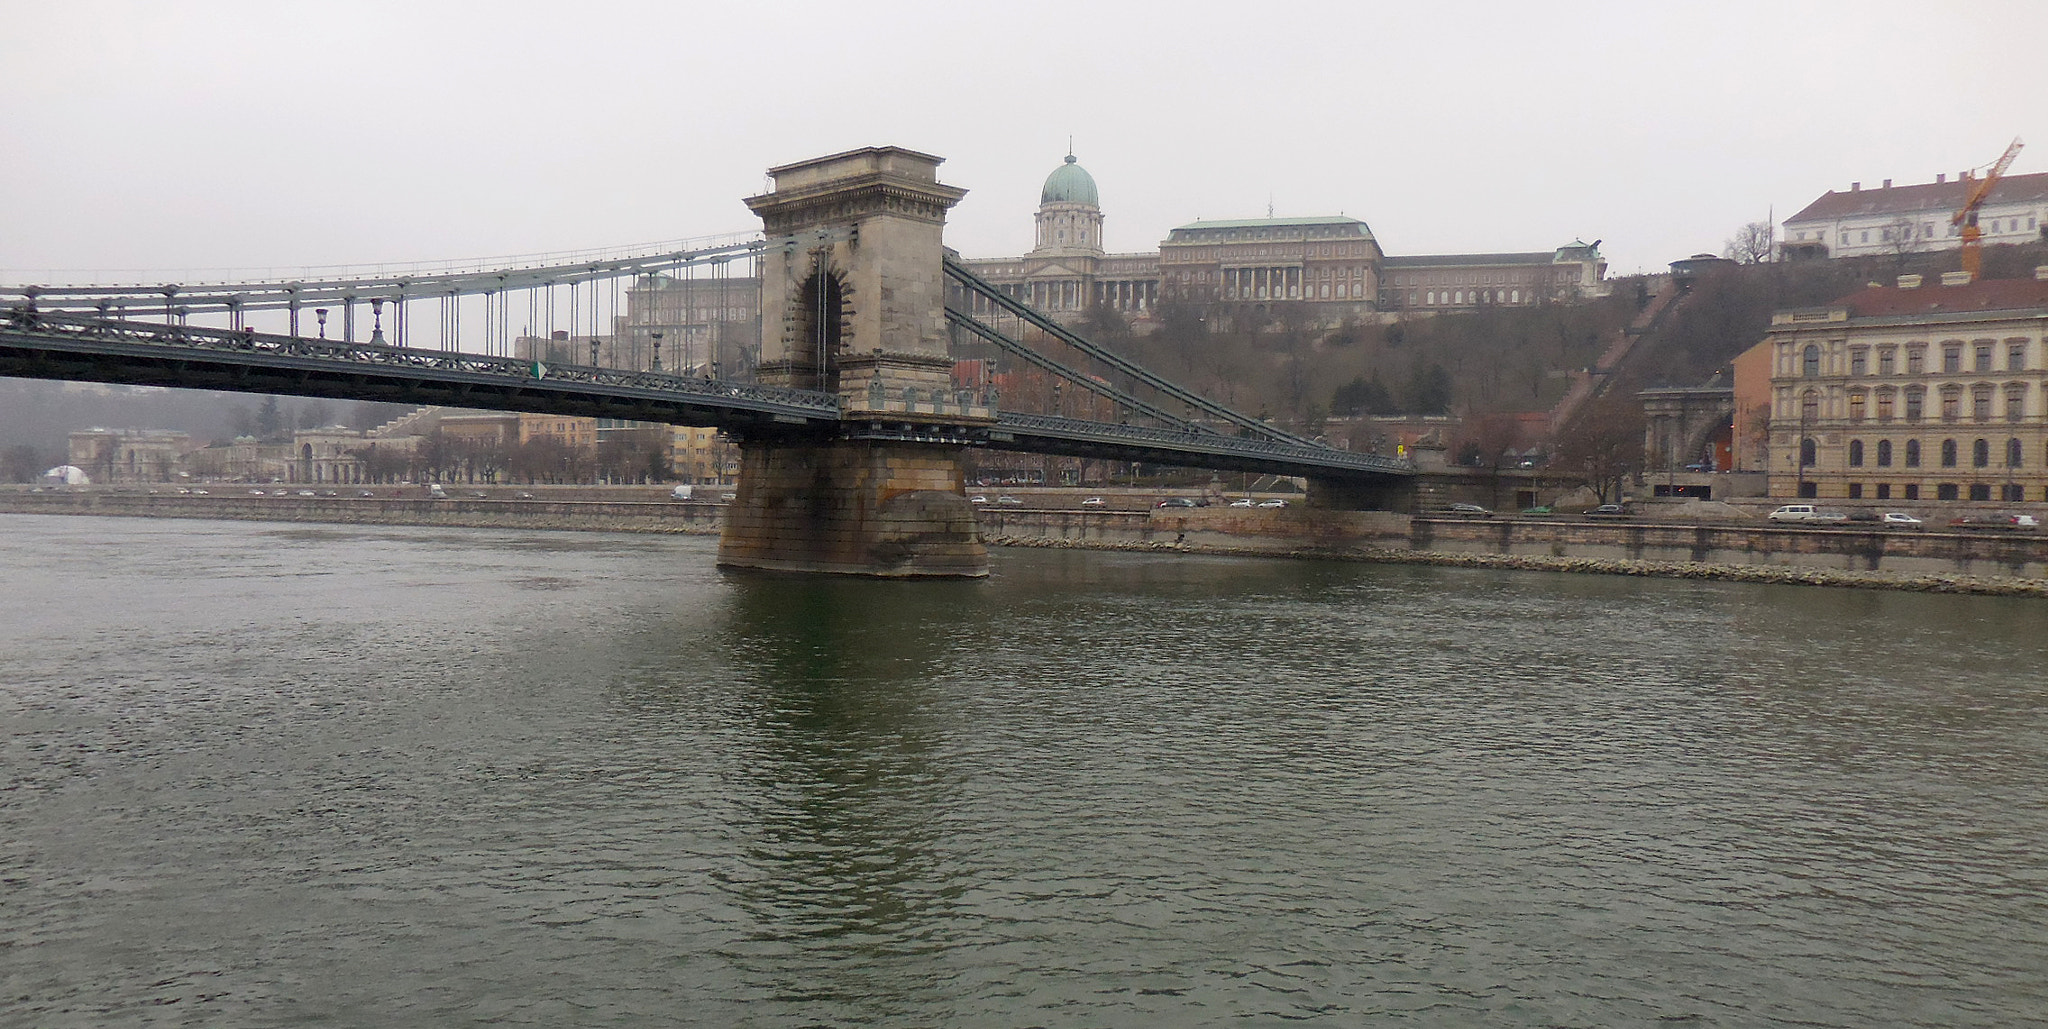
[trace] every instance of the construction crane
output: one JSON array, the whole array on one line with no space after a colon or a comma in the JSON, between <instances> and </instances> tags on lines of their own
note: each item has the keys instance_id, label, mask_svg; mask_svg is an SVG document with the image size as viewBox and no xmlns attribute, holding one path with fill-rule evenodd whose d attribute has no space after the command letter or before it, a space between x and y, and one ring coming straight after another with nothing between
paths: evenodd
<instances>
[{"instance_id":1,"label":"construction crane","mask_svg":"<svg viewBox=\"0 0 2048 1029\"><path fill-rule=\"evenodd\" d=\"M1978 211L1996 184L2012 163L2023 146L2023 141L2016 137L2000 157L1981 178L1975 180L1967 194L1963 206L1952 216L1951 225L1961 225L1961 268L1975 282L1981 269L1981 231L1978 225Z\"/></svg>"}]
</instances>

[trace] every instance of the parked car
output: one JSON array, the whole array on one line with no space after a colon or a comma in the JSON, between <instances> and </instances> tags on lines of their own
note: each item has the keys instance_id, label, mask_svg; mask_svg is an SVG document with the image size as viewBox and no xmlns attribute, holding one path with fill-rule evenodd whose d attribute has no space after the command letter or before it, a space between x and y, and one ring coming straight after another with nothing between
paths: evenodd
<instances>
[{"instance_id":1,"label":"parked car","mask_svg":"<svg viewBox=\"0 0 2048 1029\"><path fill-rule=\"evenodd\" d=\"M1286 508L1288 504L1287 500L1275 498L1260 502L1257 506L1260 508Z\"/></svg>"},{"instance_id":2,"label":"parked car","mask_svg":"<svg viewBox=\"0 0 2048 1029\"><path fill-rule=\"evenodd\" d=\"M1951 527L1976 530L2024 531L2039 530L2040 522L2034 515L2007 513L1967 515L1953 519L1950 523Z\"/></svg>"},{"instance_id":3,"label":"parked car","mask_svg":"<svg viewBox=\"0 0 2048 1029\"><path fill-rule=\"evenodd\" d=\"M1909 513L1903 512L1884 512L1880 518L1880 524L1886 527L1906 529L1921 529L1924 525L1923 520Z\"/></svg>"},{"instance_id":4,"label":"parked car","mask_svg":"<svg viewBox=\"0 0 2048 1029\"><path fill-rule=\"evenodd\" d=\"M1442 509L1442 514L1453 517L1480 518L1490 518L1494 516L1492 511L1479 505L1468 503L1453 503Z\"/></svg>"},{"instance_id":5,"label":"parked car","mask_svg":"<svg viewBox=\"0 0 2048 1029\"><path fill-rule=\"evenodd\" d=\"M1844 523L1850 520L1845 511L1822 509L1810 504L1792 504L1782 506L1770 513L1767 517L1771 522L1790 523Z\"/></svg>"},{"instance_id":6,"label":"parked car","mask_svg":"<svg viewBox=\"0 0 2048 1029\"><path fill-rule=\"evenodd\" d=\"M1231 501L1227 506L1231 508L1251 508L1255 506L1254 500L1248 498L1242 498Z\"/></svg>"},{"instance_id":7,"label":"parked car","mask_svg":"<svg viewBox=\"0 0 2048 1029\"><path fill-rule=\"evenodd\" d=\"M1162 499L1156 504L1156 508L1193 508L1197 506L1193 499L1182 497Z\"/></svg>"},{"instance_id":8,"label":"parked car","mask_svg":"<svg viewBox=\"0 0 2048 1029\"><path fill-rule=\"evenodd\" d=\"M1588 511L1586 516L1596 518L1616 518L1628 516L1629 512L1625 506L1620 504L1602 504Z\"/></svg>"}]
</instances>

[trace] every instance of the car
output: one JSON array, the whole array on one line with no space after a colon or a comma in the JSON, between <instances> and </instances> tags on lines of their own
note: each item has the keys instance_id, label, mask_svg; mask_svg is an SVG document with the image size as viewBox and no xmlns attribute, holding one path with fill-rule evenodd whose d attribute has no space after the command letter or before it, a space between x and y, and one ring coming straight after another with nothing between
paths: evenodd
<instances>
[{"instance_id":1,"label":"car","mask_svg":"<svg viewBox=\"0 0 2048 1029\"><path fill-rule=\"evenodd\" d=\"M1098 507L1105 506L1105 502L1104 498L1097 496L1091 496L1081 501L1082 506Z\"/></svg>"},{"instance_id":2,"label":"car","mask_svg":"<svg viewBox=\"0 0 2048 1029\"><path fill-rule=\"evenodd\" d=\"M736 499L736 493L728 492L727 493L723 493L721 499L724 501L732 501Z\"/></svg>"},{"instance_id":3,"label":"car","mask_svg":"<svg viewBox=\"0 0 2048 1029\"><path fill-rule=\"evenodd\" d=\"M1521 516L1547 516L1554 513L1552 508L1546 505L1536 505L1520 510Z\"/></svg>"},{"instance_id":4,"label":"car","mask_svg":"<svg viewBox=\"0 0 2048 1029\"><path fill-rule=\"evenodd\" d=\"M1879 519L1880 524L1887 527L1906 529L1919 529L1924 527L1924 521L1908 512L1884 512Z\"/></svg>"},{"instance_id":5,"label":"car","mask_svg":"<svg viewBox=\"0 0 2048 1029\"><path fill-rule=\"evenodd\" d=\"M321 497L337 497L338 495L337 491L333 490L326 490L321 492Z\"/></svg>"},{"instance_id":6,"label":"car","mask_svg":"<svg viewBox=\"0 0 2048 1029\"><path fill-rule=\"evenodd\" d=\"M302 490L297 491L296 495L302 497L314 497L318 495L314 492L316 491L302 489Z\"/></svg>"},{"instance_id":7,"label":"car","mask_svg":"<svg viewBox=\"0 0 2048 1029\"><path fill-rule=\"evenodd\" d=\"M473 498L487 498L487 493L480 491L473 491L468 495Z\"/></svg>"},{"instance_id":8,"label":"car","mask_svg":"<svg viewBox=\"0 0 2048 1029\"><path fill-rule=\"evenodd\" d=\"M265 491L258 489L252 489L247 492L252 496L264 496L266 495Z\"/></svg>"},{"instance_id":9,"label":"car","mask_svg":"<svg viewBox=\"0 0 2048 1029\"><path fill-rule=\"evenodd\" d=\"M210 491L203 489L195 489L192 491L193 495L202 496L210 495Z\"/></svg>"},{"instance_id":10,"label":"car","mask_svg":"<svg viewBox=\"0 0 2048 1029\"><path fill-rule=\"evenodd\" d=\"M1479 505L1468 503L1453 503L1443 508L1441 513L1446 516L1468 518L1490 518L1494 515L1492 511Z\"/></svg>"},{"instance_id":11,"label":"car","mask_svg":"<svg viewBox=\"0 0 2048 1029\"><path fill-rule=\"evenodd\" d=\"M1683 466L1686 472L1702 473L1710 473L1716 470L1714 465L1709 462L1699 462Z\"/></svg>"},{"instance_id":12,"label":"car","mask_svg":"<svg viewBox=\"0 0 2048 1029\"><path fill-rule=\"evenodd\" d=\"M1769 521L1783 523L1845 523L1850 519L1846 513L1836 510L1821 509L1811 504L1792 504L1779 507L1767 516Z\"/></svg>"},{"instance_id":13,"label":"car","mask_svg":"<svg viewBox=\"0 0 2048 1029\"><path fill-rule=\"evenodd\" d=\"M1197 506L1193 499L1181 497L1161 499L1156 505L1157 508L1193 508Z\"/></svg>"},{"instance_id":14,"label":"car","mask_svg":"<svg viewBox=\"0 0 2048 1029\"><path fill-rule=\"evenodd\" d=\"M2040 521L2034 515L2006 513L1966 515L1953 519L1950 523L1951 527L1978 530L2030 531L2040 529Z\"/></svg>"},{"instance_id":15,"label":"car","mask_svg":"<svg viewBox=\"0 0 2048 1029\"><path fill-rule=\"evenodd\" d=\"M356 495L359 497L372 497L376 496L375 492L370 490L364 489L366 490L359 490Z\"/></svg>"},{"instance_id":16,"label":"car","mask_svg":"<svg viewBox=\"0 0 2048 1029\"><path fill-rule=\"evenodd\" d=\"M516 494L516 499L521 500L531 500L535 499L535 495L531 492L521 491Z\"/></svg>"},{"instance_id":17,"label":"car","mask_svg":"<svg viewBox=\"0 0 2048 1029\"><path fill-rule=\"evenodd\" d=\"M1013 496L1007 495L999 495L996 501L997 505L1021 505L1022 501Z\"/></svg>"},{"instance_id":18,"label":"car","mask_svg":"<svg viewBox=\"0 0 2048 1029\"><path fill-rule=\"evenodd\" d=\"M1615 518L1627 516L1629 512L1625 506L1620 504L1602 504L1586 512L1588 517L1601 518Z\"/></svg>"},{"instance_id":19,"label":"car","mask_svg":"<svg viewBox=\"0 0 2048 1029\"><path fill-rule=\"evenodd\" d=\"M1249 498L1242 498L1231 502L1227 506L1231 508L1251 508L1255 506L1254 501Z\"/></svg>"},{"instance_id":20,"label":"car","mask_svg":"<svg viewBox=\"0 0 2048 1029\"><path fill-rule=\"evenodd\" d=\"M989 498L984 495L976 495L969 498L970 504L985 504L989 503Z\"/></svg>"},{"instance_id":21,"label":"car","mask_svg":"<svg viewBox=\"0 0 2048 1029\"><path fill-rule=\"evenodd\" d=\"M1260 508L1286 508L1288 504L1287 500L1275 498L1260 502L1257 506Z\"/></svg>"}]
</instances>

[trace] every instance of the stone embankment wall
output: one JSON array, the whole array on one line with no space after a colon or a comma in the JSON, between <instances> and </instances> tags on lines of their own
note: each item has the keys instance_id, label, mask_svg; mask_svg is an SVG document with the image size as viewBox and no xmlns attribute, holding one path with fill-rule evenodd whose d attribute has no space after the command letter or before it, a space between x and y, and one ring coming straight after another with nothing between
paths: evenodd
<instances>
[{"instance_id":1,"label":"stone embankment wall","mask_svg":"<svg viewBox=\"0 0 2048 1029\"><path fill-rule=\"evenodd\" d=\"M993 509L982 512L983 531L991 544L1019 546L1096 546L1136 549L1185 549L1213 553L1315 557L1602 573L2048 596L2048 533L1792 529L1767 525L1604 522L1562 519L1432 519L1378 512L1352 512L1297 508L1262 510L1204 508L1172 511L1083 513Z\"/></svg>"},{"instance_id":2,"label":"stone embankment wall","mask_svg":"<svg viewBox=\"0 0 2048 1029\"><path fill-rule=\"evenodd\" d=\"M990 545L1116 549L1365 560L1464 566L2048 596L2048 533L1788 529L1763 524L1594 522L1569 519L1429 519L1382 512L1221 508L1082 511L990 506L977 508L981 532ZM726 505L701 502L597 500L510 500L143 495L129 493L0 491L0 511L398 525L718 534Z\"/></svg>"}]
</instances>

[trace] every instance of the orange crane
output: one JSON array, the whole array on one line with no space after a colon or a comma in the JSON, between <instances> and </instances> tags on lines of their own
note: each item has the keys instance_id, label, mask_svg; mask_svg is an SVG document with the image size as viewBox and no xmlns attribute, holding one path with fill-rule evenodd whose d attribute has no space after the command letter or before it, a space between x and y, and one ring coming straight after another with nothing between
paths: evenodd
<instances>
[{"instance_id":1,"label":"orange crane","mask_svg":"<svg viewBox=\"0 0 2048 1029\"><path fill-rule=\"evenodd\" d=\"M2012 163L2023 146L2023 141L2016 137L2000 157L1983 176L1975 181L1967 194L1963 206L1952 216L1951 225L1961 225L1961 267L1974 282L1981 269L1981 256L1980 241L1982 233L1978 226L1978 211L1995 185Z\"/></svg>"}]
</instances>

